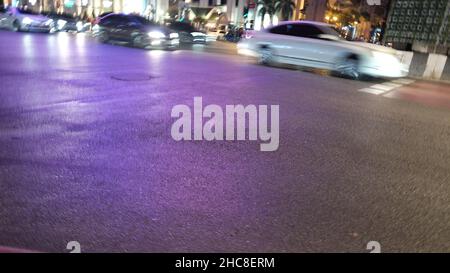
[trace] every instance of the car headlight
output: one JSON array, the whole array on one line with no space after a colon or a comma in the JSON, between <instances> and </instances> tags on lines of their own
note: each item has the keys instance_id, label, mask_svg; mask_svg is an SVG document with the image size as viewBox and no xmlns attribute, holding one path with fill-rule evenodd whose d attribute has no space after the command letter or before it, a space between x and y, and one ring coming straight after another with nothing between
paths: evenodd
<instances>
[{"instance_id":1,"label":"car headlight","mask_svg":"<svg viewBox=\"0 0 450 273\"><path fill-rule=\"evenodd\" d=\"M177 33L170 33L169 37L171 38L169 39L174 39L179 38L179 34Z\"/></svg>"},{"instance_id":2,"label":"car headlight","mask_svg":"<svg viewBox=\"0 0 450 273\"><path fill-rule=\"evenodd\" d=\"M377 51L373 51L371 52L374 59L377 63L388 64L395 64L399 62L399 61L396 56L391 54Z\"/></svg>"},{"instance_id":3,"label":"car headlight","mask_svg":"<svg viewBox=\"0 0 450 273\"><path fill-rule=\"evenodd\" d=\"M83 22L79 21L76 23L76 25L77 31L81 31L83 28L84 27Z\"/></svg>"},{"instance_id":4,"label":"car headlight","mask_svg":"<svg viewBox=\"0 0 450 273\"><path fill-rule=\"evenodd\" d=\"M27 17L26 17L22 20L22 24L28 25L26 24L31 24L33 21L31 18Z\"/></svg>"},{"instance_id":5,"label":"car headlight","mask_svg":"<svg viewBox=\"0 0 450 273\"><path fill-rule=\"evenodd\" d=\"M204 33L198 32L191 32L191 35L195 37L201 37L206 36Z\"/></svg>"},{"instance_id":6,"label":"car headlight","mask_svg":"<svg viewBox=\"0 0 450 273\"><path fill-rule=\"evenodd\" d=\"M165 38L165 34L159 31L152 31L148 33L149 37L153 39L161 39Z\"/></svg>"},{"instance_id":7,"label":"car headlight","mask_svg":"<svg viewBox=\"0 0 450 273\"><path fill-rule=\"evenodd\" d=\"M66 25L67 21L60 19L57 21L57 26L60 31L65 25Z\"/></svg>"},{"instance_id":8,"label":"car headlight","mask_svg":"<svg viewBox=\"0 0 450 273\"><path fill-rule=\"evenodd\" d=\"M49 25L53 24L54 21L52 19L48 19L45 23L45 25L49 26Z\"/></svg>"}]
</instances>

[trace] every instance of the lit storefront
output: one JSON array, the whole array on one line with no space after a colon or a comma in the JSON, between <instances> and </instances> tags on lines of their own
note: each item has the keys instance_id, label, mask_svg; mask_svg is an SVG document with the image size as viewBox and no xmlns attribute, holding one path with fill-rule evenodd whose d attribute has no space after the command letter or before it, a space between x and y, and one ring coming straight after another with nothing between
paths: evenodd
<instances>
[{"instance_id":1,"label":"lit storefront","mask_svg":"<svg viewBox=\"0 0 450 273\"><path fill-rule=\"evenodd\" d=\"M145 15L149 5L154 7L157 6L158 2L163 2L163 0L15 0L4 0L5 6L26 6L29 8L38 12L55 12L79 15L86 14L91 17L94 17L104 13L113 12L133 13ZM165 7L164 3L160 6Z\"/></svg>"},{"instance_id":2,"label":"lit storefront","mask_svg":"<svg viewBox=\"0 0 450 273\"><path fill-rule=\"evenodd\" d=\"M147 3L147 1L143 0L127 0L122 2L122 12L127 13L134 13L143 14L146 9Z\"/></svg>"},{"instance_id":3,"label":"lit storefront","mask_svg":"<svg viewBox=\"0 0 450 273\"><path fill-rule=\"evenodd\" d=\"M26 6L27 8L37 12L52 12L70 14L78 16L93 18L106 13L112 12L130 14L130 13L139 14L147 18L157 21L162 21L168 17L169 17L169 0L3 0L6 7L7 6L17 6L22 7ZM217 3L225 4L225 0L217 0ZM222 6L226 8L226 4Z\"/></svg>"}]
</instances>

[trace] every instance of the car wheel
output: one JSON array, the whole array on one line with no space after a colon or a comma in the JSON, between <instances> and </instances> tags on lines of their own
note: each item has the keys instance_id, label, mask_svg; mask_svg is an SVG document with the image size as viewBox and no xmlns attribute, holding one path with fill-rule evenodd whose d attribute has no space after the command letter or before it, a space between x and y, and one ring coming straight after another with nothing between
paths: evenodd
<instances>
[{"instance_id":1,"label":"car wheel","mask_svg":"<svg viewBox=\"0 0 450 273\"><path fill-rule=\"evenodd\" d=\"M14 20L12 27L12 31L16 32L20 31L20 23L16 20L15 22Z\"/></svg>"},{"instance_id":2,"label":"car wheel","mask_svg":"<svg viewBox=\"0 0 450 273\"><path fill-rule=\"evenodd\" d=\"M170 51L175 51L180 49L180 45L176 45L169 47L165 48L165 50Z\"/></svg>"},{"instance_id":3,"label":"car wheel","mask_svg":"<svg viewBox=\"0 0 450 273\"><path fill-rule=\"evenodd\" d=\"M262 47L260 51L260 57L259 61L260 63L265 65L269 65L273 64L274 60L273 51L268 47Z\"/></svg>"},{"instance_id":4,"label":"car wheel","mask_svg":"<svg viewBox=\"0 0 450 273\"><path fill-rule=\"evenodd\" d=\"M356 80L361 78L361 74L359 71L359 59L357 55L351 55L341 59L336 65L335 69L334 69L336 74L343 77L352 79Z\"/></svg>"},{"instance_id":5,"label":"car wheel","mask_svg":"<svg viewBox=\"0 0 450 273\"><path fill-rule=\"evenodd\" d=\"M146 48L147 45L145 44L143 35L138 35L133 38L133 47L140 48Z\"/></svg>"},{"instance_id":6,"label":"car wheel","mask_svg":"<svg viewBox=\"0 0 450 273\"><path fill-rule=\"evenodd\" d=\"M97 40L102 43L107 43L109 40L108 34L105 32L104 31L100 32L97 36Z\"/></svg>"}]
</instances>

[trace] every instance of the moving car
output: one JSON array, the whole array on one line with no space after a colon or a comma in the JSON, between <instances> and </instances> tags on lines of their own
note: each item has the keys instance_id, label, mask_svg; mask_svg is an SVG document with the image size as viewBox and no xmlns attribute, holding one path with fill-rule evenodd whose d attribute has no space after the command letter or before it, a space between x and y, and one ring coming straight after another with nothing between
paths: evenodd
<instances>
[{"instance_id":1,"label":"moving car","mask_svg":"<svg viewBox=\"0 0 450 273\"><path fill-rule=\"evenodd\" d=\"M396 56L396 51L390 48L372 44L346 41L340 37L338 32L330 25L324 23L304 21L299 21L295 22L286 22L262 31L253 33L253 37L249 39L245 39L238 44L238 54L247 55L257 57L262 64L281 63L331 70L339 75L355 79L358 79L366 76L392 78L403 77L408 74L408 70L407 66L403 65Z\"/></svg>"},{"instance_id":2,"label":"moving car","mask_svg":"<svg viewBox=\"0 0 450 273\"><path fill-rule=\"evenodd\" d=\"M112 13L100 18L99 19L98 24L93 27L93 34L100 42L107 42L111 41L127 43L135 47L148 49L152 48L165 49L175 49L179 47L179 37L178 33L172 31L167 28L160 26L149 21L142 17L135 15L128 15Z\"/></svg>"},{"instance_id":3,"label":"moving car","mask_svg":"<svg viewBox=\"0 0 450 273\"><path fill-rule=\"evenodd\" d=\"M198 30L190 24L188 23L178 22L174 22L169 25L170 29L178 33L179 34L179 38L181 43L206 43L207 39L207 35L205 33Z\"/></svg>"},{"instance_id":4,"label":"moving car","mask_svg":"<svg viewBox=\"0 0 450 273\"><path fill-rule=\"evenodd\" d=\"M75 17L69 14L47 13L46 16L54 20L56 27L57 31L74 32L84 32L90 29L90 23L84 21L77 17Z\"/></svg>"},{"instance_id":5,"label":"moving car","mask_svg":"<svg viewBox=\"0 0 450 273\"><path fill-rule=\"evenodd\" d=\"M56 31L55 24L53 20L47 17L33 12L24 8L8 7L7 9L0 13L0 28L5 28L9 29L13 31L21 31L46 32L48 33Z\"/></svg>"}]
</instances>

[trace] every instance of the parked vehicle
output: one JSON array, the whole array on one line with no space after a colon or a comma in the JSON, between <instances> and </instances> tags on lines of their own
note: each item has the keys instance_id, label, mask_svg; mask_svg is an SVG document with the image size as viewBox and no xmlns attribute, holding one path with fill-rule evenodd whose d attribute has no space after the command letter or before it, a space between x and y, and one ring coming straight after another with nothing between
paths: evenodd
<instances>
[{"instance_id":1,"label":"parked vehicle","mask_svg":"<svg viewBox=\"0 0 450 273\"><path fill-rule=\"evenodd\" d=\"M179 47L179 35L174 31L151 22L144 18L136 15L129 15L112 13L100 18L98 24L93 27L93 34L100 42L107 42L111 41L127 43L135 47L149 49L153 48L166 49L175 49Z\"/></svg>"},{"instance_id":2,"label":"parked vehicle","mask_svg":"<svg viewBox=\"0 0 450 273\"><path fill-rule=\"evenodd\" d=\"M78 17L75 17L69 14L47 13L45 15L50 18L54 20L56 27L57 31L70 32L84 32L90 29L90 23L82 20Z\"/></svg>"},{"instance_id":3,"label":"parked vehicle","mask_svg":"<svg viewBox=\"0 0 450 273\"><path fill-rule=\"evenodd\" d=\"M207 33L208 36L213 37L214 40L223 40L225 35L227 31L227 26L223 24L220 24L220 25L210 28L209 29Z\"/></svg>"},{"instance_id":4,"label":"parked vehicle","mask_svg":"<svg viewBox=\"0 0 450 273\"><path fill-rule=\"evenodd\" d=\"M254 32L252 38L244 40L238 44L238 53L257 57L262 64L283 63L330 70L340 75L356 79L366 76L393 78L406 76L408 72L407 66L402 64L396 56L396 51L390 48L382 46L367 43L346 41L340 37L338 32L330 25L323 23L303 21L298 22L287 22L259 32Z\"/></svg>"},{"instance_id":5,"label":"parked vehicle","mask_svg":"<svg viewBox=\"0 0 450 273\"><path fill-rule=\"evenodd\" d=\"M244 34L244 29L241 27L233 26L228 28L228 32L225 34L224 39L229 42L233 42L235 43L239 42L242 37Z\"/></svg>"},{"instance_id":6,"label":"parked vehicle","mask_svg":"<svg viewBox=\"0 0 450 273\"><path fill-rule=\"evenodd\" d=\"M32 11L25 8L9 7L0 13L0 28L5 28L14 31L44 32L50 33L56 31L55 22L51 19L43 15L35 13Z\"/></svg>"},{"instance_id":7,"label":"parked vehicle","mask_svg":"<svg viewBox=\"0 0 450 273\"><path fill-rule=\"evenodd\" d=\"M207 39L207 36L204 32L200 31L191 25L192 24L181 22L172 22L168 27L172 30L178 33L179 37L181 43L186 43L190 44L195 43L206 43Z\"/></svg>"}]
</instances>

